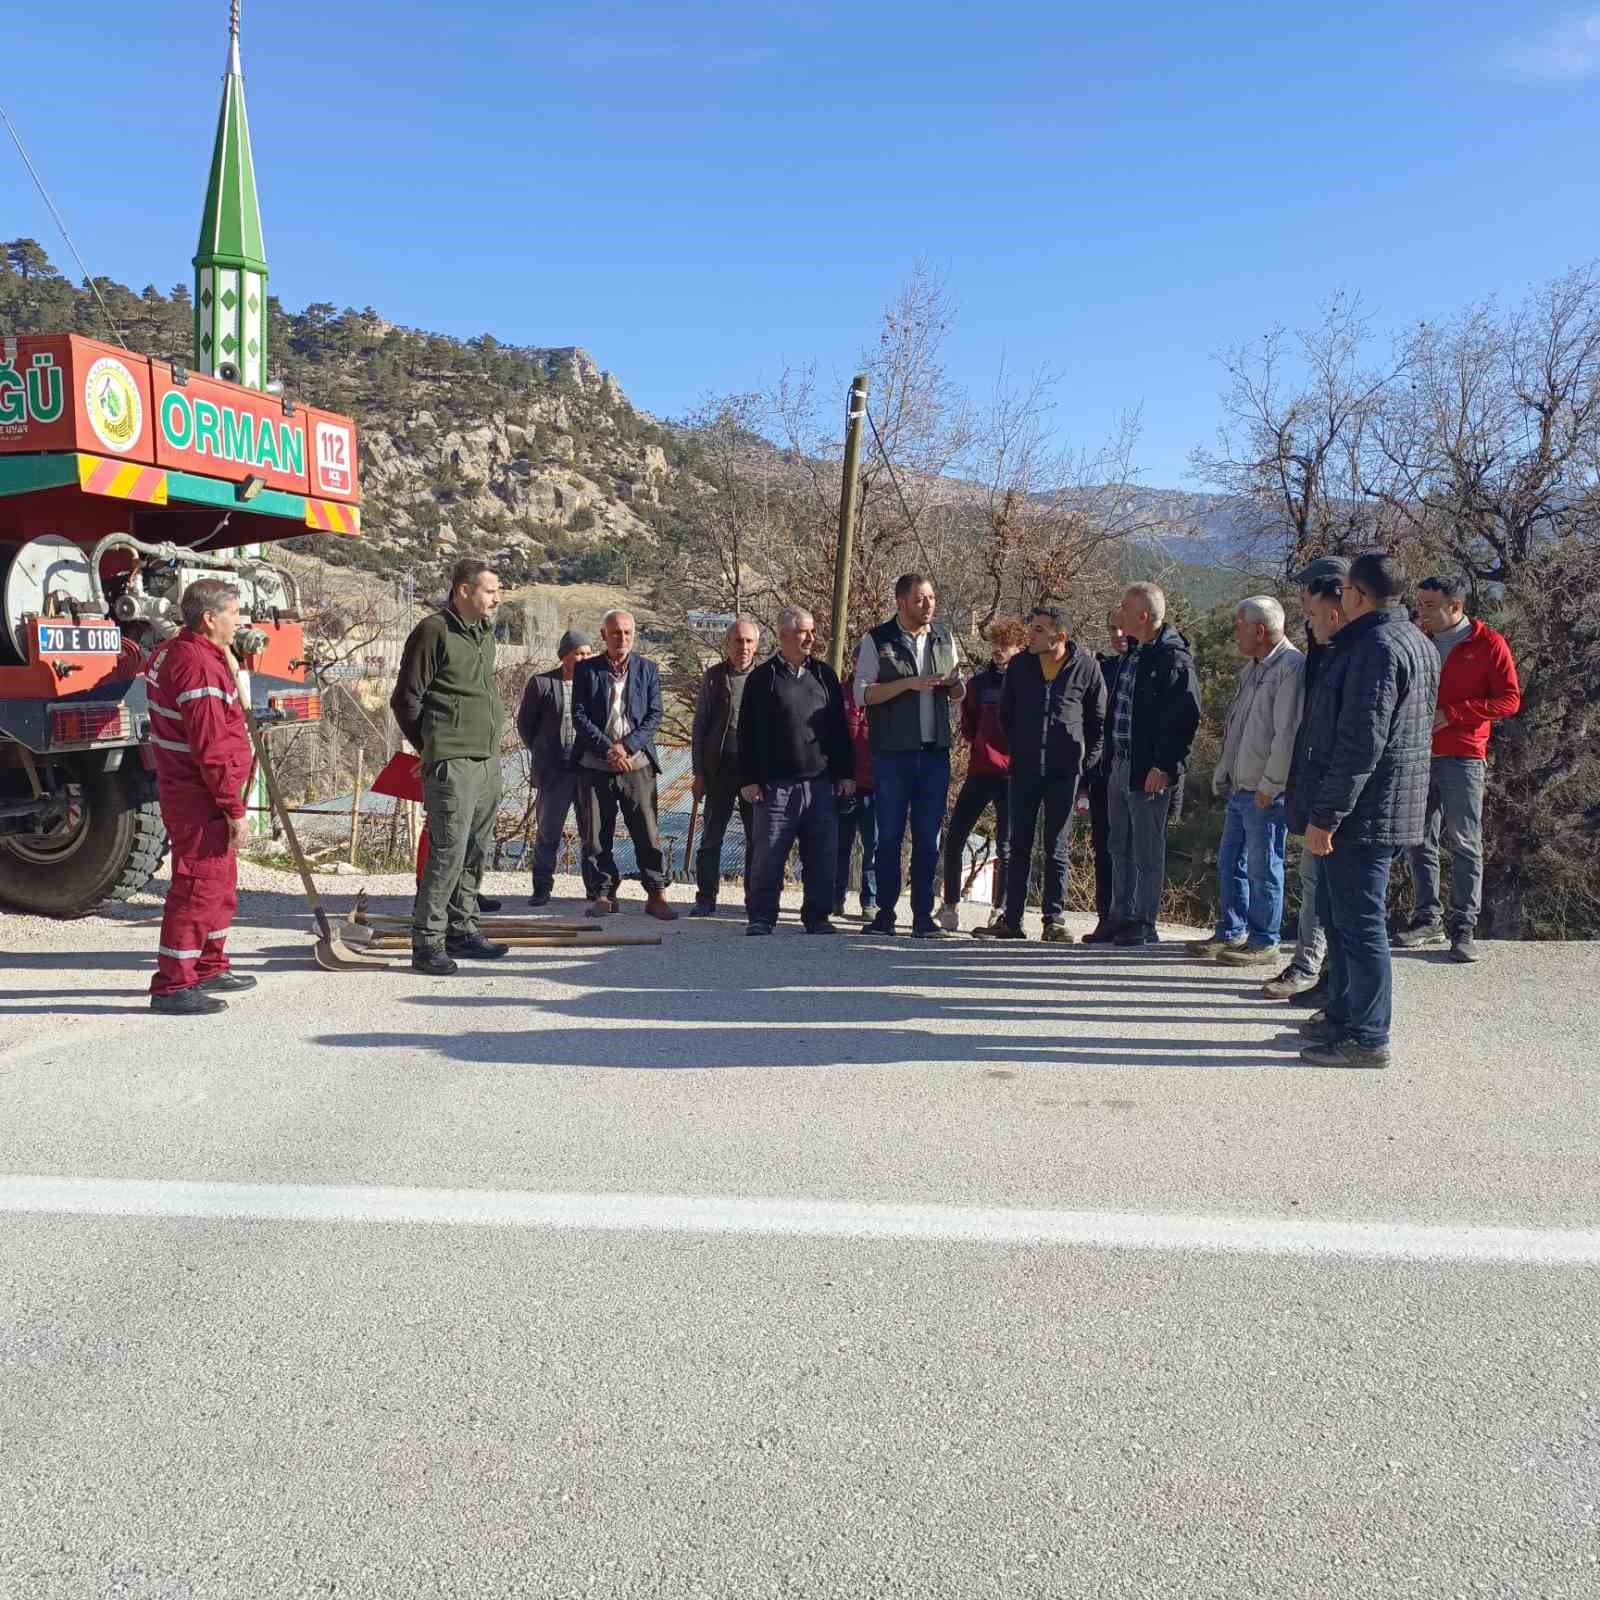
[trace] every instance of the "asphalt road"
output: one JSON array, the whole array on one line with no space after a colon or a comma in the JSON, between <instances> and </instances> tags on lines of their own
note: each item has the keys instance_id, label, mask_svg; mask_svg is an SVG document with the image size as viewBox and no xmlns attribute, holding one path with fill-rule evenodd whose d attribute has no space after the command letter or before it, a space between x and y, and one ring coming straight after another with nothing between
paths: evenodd
<instances>
[{"instance_id":1,"label":"asphalt road","mask_svg":"<svg viewBox=\"0 0 1600 1600\"><path fill-rule=\"evenodd\" d=\"M154 1019L144 1007L153 907L0 943L0 1597L77 1597L1058 1596L1582 1597L1600 1592L1600 947L1493 947L1477 969L1417 956L1399 961L1396 1066L1381 1075L1303 1069L1283 1028L1301 1016L1170 947L1133 955L1060 948L743 937L738 923L676 923L661 948L522 957L451 980L316 971L292 899L247 895L235 952L264 982L217 1023Z\"/></svg>"}]
</instances>

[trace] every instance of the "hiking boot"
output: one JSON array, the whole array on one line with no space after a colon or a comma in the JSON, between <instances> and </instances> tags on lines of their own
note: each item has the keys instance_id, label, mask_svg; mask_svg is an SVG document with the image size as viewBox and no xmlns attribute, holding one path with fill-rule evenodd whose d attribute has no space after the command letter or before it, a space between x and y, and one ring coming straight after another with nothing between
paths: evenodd
<instances>
[{"instance_id":1,"label":"hiking boot","mask_svg":"<svg viewBox=\"0 0 1600 1600\"><path fill-rule=\"evenodd\" d=\"M1394 946L1401 949L1443 948L1449 942L1441 924L1435 923L1414 923L1397 931L1391 941Z\"/></svg>"},{"instance_id":2,"label":"hiking boot","mask_svg":"<svg viewBox=\"0 0 1600 1600\"><path fill-rule=\"evenodd\" d=\"M1259 946L1247 944L1219 953L1218 959L1221 964L1232 966L1252 966L1274 964L1281 957L1278 945Z\"/></svg>"},{"instance_id":3,"label":"hiking boot","mask_svg":"<svg viewBox=\"0 0 1600 1600\"><path fill-rule=\"evenodd\" d=\"M713 916L716 911L716 902L697 897L687 914L692 918L705 918Z\"/></svg>"},{"instance_id":4,"label":"hiking boot","mask_svg":"<svg viewBox=\"0 0 1600 1600\"><path fill-rule=\"evenodd\" d=\"M1452 938L1449 954L1452 961L1464 964L1475 963L1480 959L1473 932L1469 930L1460 930Z\"/></svg>"},{"instance_id":5,"label":"hiking boot","mask_svg":"<svg viewBox=\"0 0 1600 1600\"><path fill-rule=\"evenodd\" d=\"M769 924L757 922L750 922L745 931L747 936L771 936L775 930Z\"/></svg>"},{"instance_id":6,"label":"hiking boot","mask_svg":"<svg viewBox=\"0 0 1600 1600\"><path fill-rule=\"evenodd\" d=\"M935 920L942 929L948 932L957 932L960 928L959 908L956 904L946 901L938 912Z\"/></svg>"},{"instance_id":7,"label":"hiking boot","mask_svg":"<svg viewBox=\"0 0 1600 1600\"><path fill-rule=\"evenodd\" d=\"M1111 942L1117 930L1117 925L1108 918L1100 918L1093 930L1083 935L1081 942L1087 945L1107 944Z\"/></svg>"},{"instance_id":8,"label":"hiking boot","mask_svg":"<svg viewBox=\"0 0 1600 1600\"><path fill-rule=\"evenodd\" d=\"M536 886L528 901L529 908L540 909L548 906L552 899L552 889L548 887L540 888Z\"/></svg>"},{"instance_id":9,"label":"hiking boot","mask_svg":"<svg viewBox=\"0 0 1600 1600\"><path fill-rule=\"evenodd\" d=\"M1070 944L1074 942L1070 933L1063 923L1052 920L1046 920L1044 924L1041 938L1043 943Z\"/></svg>"},{"instance_id":10,"label":"hiking boot","mask_svg":"<svg viewBox=\"0 0 1600 1600\"><path fill-rule=\"evenodd\" d=\"M497 960L508 954L511 947L504 943L490 941L477 934L468 936L447 937L445 948L448 957L481 960Z\"/></svg>"},{"instance_id":11,"label":"hiking boot","mask_svg":"<svg viewBox=\"0 0 1600 1600\"><path fill-rule=\"evenodd\" d=\"M455 974L459 969L457 962L446 955L443 950L413 950L411 965L413 971L428 976L447 976Z\"/></svg>"},{"instance_id":12,"label":"hiking boot","mask_svg":"<svg viewBox=\"0 0 1600 1600\"><path fill-rule=\"evenodd\" d=\"M197 987L208 990L214 994L243 994L245 990L255 988L256 980L247 972L219 972L213 977L201 979Z\"/></svg>"},{"instance_id":13,"label":"hiking boot","mask_svg":"<svg viewBox=\"0 0 1600 1600\"><path fill-rule=\"evenodd\" d=\"M503 904L501 900L479 894L477 902L481 913L495 913L502 910Z\"/></svg>"},{"instance_id":14,"label":"hiking boot","mask_svg":"<svg viewBox=\"0 0 1600 1600\"><path fill-rule=\"evenodd\" d=\"M207 993L199 986L192 986L162 994L153 994L150 999L150 1009L158 1014L181 1016L209 1015L225 1011L228 1007L226 1001L212 994Z\"/></svg>"},{"instance_id":15,"label":"hiking boot","mask_svg":"<svg viewBox=\"0 0 1600 1600\"><path fill-rule=\"evenodd\" d=\"M645 913L655 919L667 922L677 920L679 915L668 903L663 893L658 891L647 896Z\"/></svg>"},{"instance_id":16,"label":"hiking boot","mask_svg":"<svg viewBox=\"0 0 1600 1600\"><path fill-rule=\"evenodd\" d=\"M973 937L1006 940L1023 940L1026 936L1020 925L1007 921L1003 916L989 924L973 930Z\"/></svg>"},{"instance_id":17,"label":"hiking boot","mask_svg":"<svg viewBox=\"0 0 1600 1600\"><path fill-rule=\"evenodd\" d=\"M1318 975L1306 972L1290 963L1272 980L1263 986L1263 994L1267 999L1288 1000L1304 994L1313 989L1319 981Z\"/></svg>"},{"instance_id":18,"label":"hiking boot","mask_svg":"<svg viewBox=\"0 0 1600 1600\"><path fill-rule=\"evenodd\" d=\"M948 937L946 930L940 923L931 919L924 921L914 921L912 929L912 936L916 938L933 939L943 939Z\"/></svg>"},{"instance_id":19,"label":"hiking boot","mask_svg":"<svg viewBox=\"0 0 1600 1600\"><path fill-rule=\"evenodd\" d=\"M874 935L890 937L895 936L897 931L893 916L880 911L867 922L861 930L864 935Z\"/></svg>"},{"instance_id":20,"label":"hiking boot","mask_svg":"<svg viewBox=\"0 0 1600 1600\"><path fill-rule=\"evenodd\" d=\"M1213 936L1208 939L1190 942L1186 947L1189 954L1199 959L1208 960L1217 960L1226 952L1242 951L1246 947L1244 939L1226 940Z\"/></svg>"},{"instance_id":21,"label":"hiking boot","mask_svg":"<svg viewBox=\"0 0 1600 1600\"><path fill-rule=\"evenodd\" d=\"M1391 1056L1389 1046L1367 1047L1348 1040L1333 1043L1308 1046L1300 1051L1300 1059L1310 1065L1331 1068L1348 1068L1381 1069L1390 1066Z\"/></svg>"}]
</instances>

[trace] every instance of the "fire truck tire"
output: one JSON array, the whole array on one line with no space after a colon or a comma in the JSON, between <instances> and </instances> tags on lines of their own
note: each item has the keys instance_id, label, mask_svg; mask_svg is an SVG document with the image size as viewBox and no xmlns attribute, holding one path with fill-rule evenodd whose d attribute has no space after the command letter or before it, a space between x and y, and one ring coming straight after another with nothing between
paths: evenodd
<instances>
[{"instance_id":1,"label":"fire truck tire","mask_svg":"<svg viewBox=\"0 0 1600 1600\"><path fill-rule=\"evenodd\" d=\"M85 774L76 786L76 806L72 822L51 839L0 838L0 905L37 915L72 918L88 915L106 900L127 900L151 882L166 852L168 841L155 800L147 800L122 773Z\"/></svg>"}]
</instances>

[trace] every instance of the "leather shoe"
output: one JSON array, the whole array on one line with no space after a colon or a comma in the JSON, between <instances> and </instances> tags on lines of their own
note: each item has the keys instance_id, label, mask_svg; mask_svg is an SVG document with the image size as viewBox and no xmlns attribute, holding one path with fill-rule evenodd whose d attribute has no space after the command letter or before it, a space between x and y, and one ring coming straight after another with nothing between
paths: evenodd
<instances>
[{"instance_id":1,"label":"leather shoe","mask_svg":"<svg viewBox=\"0 0 1600 1600\"><path fill-rule=\"evenodd\" d=\"M478 905L481 912L488 913L500 912L504 903L499 899L487 897L481 894L478 897Z\"/></svg>"},{"instance_id":2,"label":"leather shoe","mask_svg":"<svg viewBox=\"0 0 1600 1600\"><path fill-rule=\"evenodd\" d=\"M714 916L716 911L716 906L715 902L705 900L697 898L687 914L692 918L706 918Z\"/></svg>"},{"instance_id":3,"label":"leather shoe","mask_svg":"<svg viewBox=\"0 0 1600 1600\"><path fill-rule=\"evenodd\" d=\"M672 909L662 894L657 893L647 897L645 909L646 914L658 920L669 922L678 919L679 913Z\"/></svg>"},{"instance_id":4,"label":"leather shoe","mask_svg":"<svg viewBox=\"0 0 1600 1600\"><path fill-rule=\"evenodd\" d=\"M530 908L539 909L548 906L552 899L552 891L548 888L536 888L530 896L528 902ZM480 898L480 907L486 908Z\"/></svg>"},{"instance_id":5,"label":"leather shoe","mask_svg":"<svg viewBox=\"0 0 1600 1600\"><path fill-rule=\"evenodd\" d=\"M411 965L413 971L427 976L446 976L455 974L459 969L457 961L449 958L442 950L413 950Z\"/></svg>"},{"instance_id":6,"label":"leather shoe","mask_svg":"<svg viewBox=\"0 0 1600 1600\"><path fill-rule=\"evenodd\" d=\"M1116 931L1110 942L1116 947L1121 948L1141 947L1154 941L1151 936L1152 930L1147 931L1142 924L1125 924Z\"/></svg>"},{"instance_id":7,"label":"leather shoe","mask_svg":"<svg viewBox=\"0 0 1600 1600\"><path fill-rule=\"evenodd\" d=\"M1108 919L1100 919L1093 930L1083 935L1081 942L1087 945L1105 944L1111 942L1117 930L1117 926Z\"/></svg>"},{"instance_id":8,"label":"leather shoe","mask_svg":"<svg viewBox=\"0 0 1600 1600\"><path fill-rule=\"evenodd\" d=\"M206 993L197 985L166 993L151 995L150 1009L158 1014L185 1016L207 1015L225 1011L228 1005L226 1001L214 995Z\"/></svg>"},{"instance_id":9,"label":"leather shoe","mask_svg":"<svg viewBox=\"0 0 1600 1600\"><path fill-rule=\"evenodd\" d=\"M479 935L469 937L446 939L447 956L481 960L494 960L505 956L511 948L506 943L492 942Z\"/></svg>"},{"instance_id":10,"label":"leather shoe","mask_svg":"<svg viewBox=\"0 0 1600 1600\"><path fill-rule=\"evenodd\" d=\"M258 979L253 975L237 973L230 970L215 975L201 982L198 986L203 991L242 992L254 989L258 986Z\"/></svg>"},{"instance_id":11,"label":"leather shoe","mask_svg":"<svg viewBox=\"0 0 1600 1600\"><path fill-rule=\"evenodd\" d=\"M832 935L837 934L838 930L828 919L823 918L816 921L806 924L804 930L807 934L818 935Z\"/></svg>"}]
</instances>

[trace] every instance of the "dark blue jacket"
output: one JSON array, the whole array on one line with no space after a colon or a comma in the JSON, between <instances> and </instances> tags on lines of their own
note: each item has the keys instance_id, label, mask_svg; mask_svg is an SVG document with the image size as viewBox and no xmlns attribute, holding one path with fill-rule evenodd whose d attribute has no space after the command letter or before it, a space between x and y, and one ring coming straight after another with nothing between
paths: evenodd
<instances>
[{"instance_id":1,"label":"dark blue jacket","mask_svg":"<svg viewBox=\"0 0 1600 1600\"><path fill-rule=\"evenodd\" d=\"M1164 624L1151 643L1129 649L1119 673L1133 670L1132 739L1129 791L1141 791L1151 768L1161 768L1175 787L1182 781L1201 718L1199 686L1188 640L1169 624ZM1106 743L1112 745L1112 716L1118 684L1113 689L1107 706Z\"/></svg>"},{"instance_id":2,"label":"dark blue jacket","mask_svg":"<svg viewBox=\"0 0 1600 1600\"><path fill-rule=\"evenodd\" d=\"M588 753L603 758L613 745L604 730L610 714L612 674L608 657L601 655L577 664L573 681L574 761ZM654 741L663 721L664 709L660 672L656 662L635 653L628 658L622 708L634 729L621 741L630 754L643 751L657 775L662 770Z\"/></svg>"},{"instance_id":3,"label":"dark blue jacket","mask_svg":"<svg viewBox=\"0 0 1600 1600\"><path fill-rule=\"evenodd\" d=\"M1306 823L1335 832L1338 839L1377 849L1414 845L1422 842L1431 767L1432 727L1438 692L1439 660L1436 648L1399 608L1368 613L1344 626L1334 637L1320 670L1302 730L1300 771L1292 774L1288 817L1293 831L1303 831Z\"/></svg>"},{"instance_id":4,"label":"dark blue jacket","mask_svg":"<svg viewBox=\"0 0 1600 1600\"><path fill-rule=\"evenodd\" d=\"M1071 643L1066 658L1054 681L1046 682L1039 657L1025 650L1013 658L1006 669L999 716L1011 753L1013 774L1078 782L1085 771L1099 763L1106 712L1106 683L1098 660Z\"/></svg>"}]
</instances>

